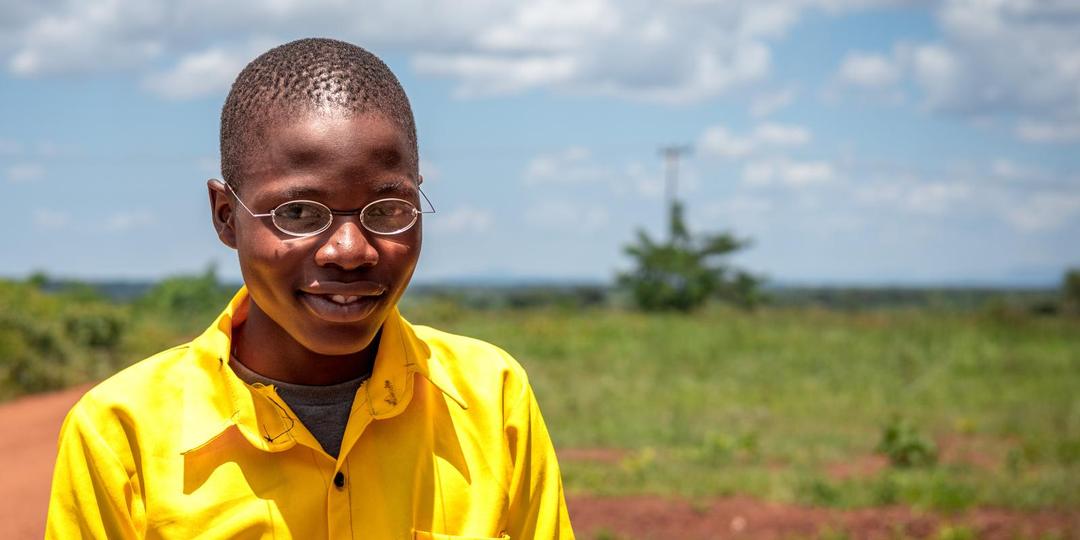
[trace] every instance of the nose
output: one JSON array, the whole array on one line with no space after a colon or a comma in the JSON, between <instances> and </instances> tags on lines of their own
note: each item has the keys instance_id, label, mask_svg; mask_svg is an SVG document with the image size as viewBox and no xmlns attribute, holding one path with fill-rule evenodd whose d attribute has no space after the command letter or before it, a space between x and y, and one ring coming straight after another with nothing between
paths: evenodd
<instances>
[{"instance_id":1,"label":"nose","mask_svg":"<svg viewBox=\"0 0 1080 540\"><path fill-rule=\"evenodd\" d=\"M369 241L364 229L360 226L357 218L337 217L330 230L330 234L319 248L315 255L316 263L321 266L335 265L345 270L351 270L365 266L373 266L378 263L379 253Z\"/></svg>"}]
</instances>

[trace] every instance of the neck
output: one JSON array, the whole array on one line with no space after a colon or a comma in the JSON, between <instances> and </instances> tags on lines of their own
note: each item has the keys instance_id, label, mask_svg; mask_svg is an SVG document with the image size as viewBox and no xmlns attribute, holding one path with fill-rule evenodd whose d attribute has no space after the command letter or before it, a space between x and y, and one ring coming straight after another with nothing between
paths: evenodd
<instances>
[{"instance_id":1,"label":"neck","mask_svg":"<svg viewBox=\"0 0 1080 540\"><path fill-rule=\"evenodd\" d=\"M321 386L336 384L352 380L372 372L381 334L381 329L365 349L348 355L323 355L310 350L295 340L251 301L247 318L233 329L233 355L249 369L268 378L295 384Z\"/></svg>"}]
</instances>

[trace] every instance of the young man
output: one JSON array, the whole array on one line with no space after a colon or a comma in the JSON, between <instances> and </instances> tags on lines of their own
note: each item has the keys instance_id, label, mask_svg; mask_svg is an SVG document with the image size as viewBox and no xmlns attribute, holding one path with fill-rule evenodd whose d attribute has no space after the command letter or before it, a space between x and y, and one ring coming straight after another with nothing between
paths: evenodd
<instances>
[{"instance_id":1,"label":"young man","mask_svg":"<svg viewBox=\"0 0 1080 540\"><path fill-rule=\"evenodd\" d=\"M208 182L213 223L222 242L237 250L245 285L209 329L193 341L144 360L96 386L71 410L62 429L47 526L49 538L364 538L379 539L572 538L554 451L524 371L508 354L489 344L407 323L395 308L414 271L421 248L421 192L415 124L406 95L386 65L362 48L333 40L307 39L276 47L251 62L236 79L222 111L221 144L223 182Z\"/></svg>"}]
</instances>

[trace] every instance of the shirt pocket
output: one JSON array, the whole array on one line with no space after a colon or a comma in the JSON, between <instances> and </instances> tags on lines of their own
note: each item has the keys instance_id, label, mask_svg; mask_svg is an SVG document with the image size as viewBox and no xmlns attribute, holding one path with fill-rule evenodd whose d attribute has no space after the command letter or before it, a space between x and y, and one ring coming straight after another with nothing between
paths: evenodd
<instances>
[{"instance_id":1,"label":"shirt pocket","mask_svg":"<svg viewBox=\"0 0 1080 540\"><path fill-rule=\"evenodd\" d=\"M462 536L437 533L422 531L413 529L413 539L416 540L510 540L511 537L505 533L500 536L491 537L469 536Z\"/></svg>"}]
</instances>

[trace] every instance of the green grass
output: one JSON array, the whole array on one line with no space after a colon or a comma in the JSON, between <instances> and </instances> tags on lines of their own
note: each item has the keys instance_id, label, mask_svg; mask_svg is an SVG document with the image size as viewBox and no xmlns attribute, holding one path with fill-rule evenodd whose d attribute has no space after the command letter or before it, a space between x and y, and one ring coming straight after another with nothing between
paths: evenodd
<instances>
[{"instance_id":1,"label":"green grass","mask_svg":"<svg viewBox=\"0 0 1080 540\"><path fill-rule=\"evenodd\" d=\"M606 462L561 460L567 490L600 494L665 494L694 498L738 494L778 501L839 507L899 504L951 512L977 505L1080 510L1080 317L1037 317L1020 310L996 309L968 310L899 309L853 312L801 307L771 307L748 313L714 305L696 315L650 315L617 309L556 307L467 309L445 298L408 298L401 308L410 321L483 339L505 348L526 366L557 449L610 448L622 450L621 457ZM218 285L210 270L206 275L164 281L130 304L113 304L84 287L46 294L32 284L0 281L0 400L104 377L116 369L199 334L212 320L232 292ZM834 471L838 464L866 463L879 448L896 464L843 476Z\"/></svg>"},{"instance_id":2,"label":"green grass","mask_svg":"<svg viewBox=\"0 0 1080 540\"><path fill-rule=\"evenodd\" d=\"M416 303L403 308L410 321L492 341L510 352L526 366L557 448L625 448L626 458L612 463L563 460L564 480L569 491L606 494L655 493L701 496L748 494L774 500L842 507L902 503L950 512L985 504L1022 508L1080 506L1080 321L1075 319L906 310L842 313L807 308L765 309L750 314L716 306L694 316L652 315L601 309L590 310L462 311L445 305ZM886 426L898 418L939 444L943 459L936 464L902 467L840 479L827 475L828 467L874 454ZM949 444L977 453L977 459L949 457Z\"/></svg>"}]
</instances>

